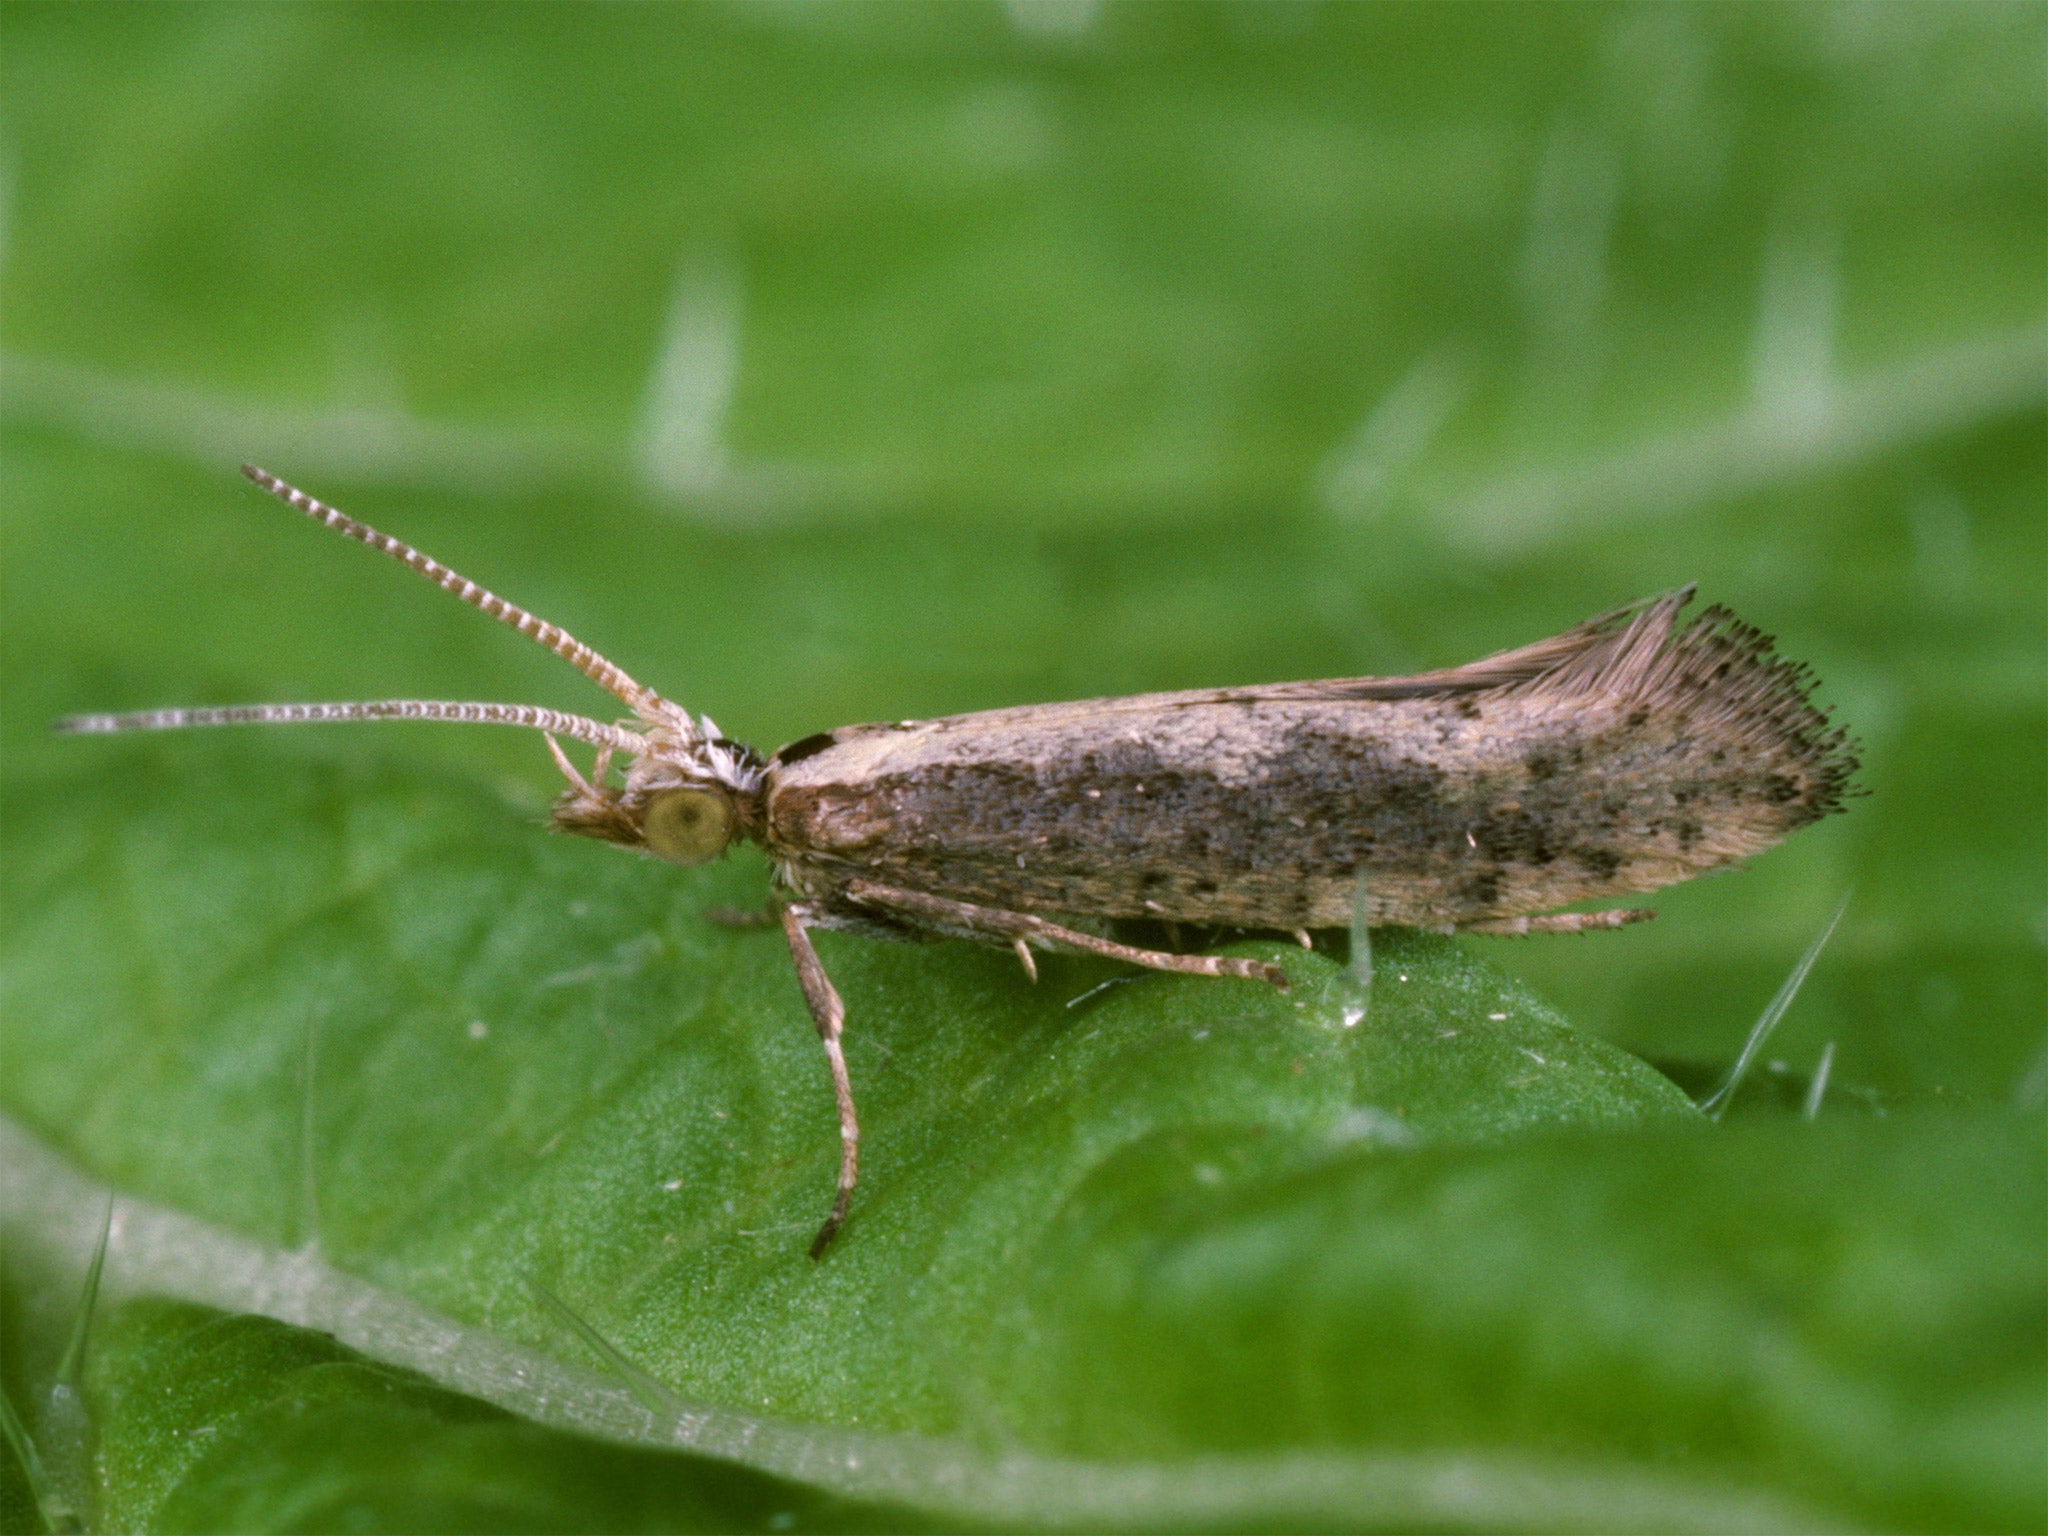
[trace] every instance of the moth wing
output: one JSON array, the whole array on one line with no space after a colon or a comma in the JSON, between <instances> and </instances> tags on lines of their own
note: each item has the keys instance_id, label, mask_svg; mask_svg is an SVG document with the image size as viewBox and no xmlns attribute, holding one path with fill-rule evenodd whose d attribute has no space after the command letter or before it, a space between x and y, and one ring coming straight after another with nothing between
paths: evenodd
<instances>
[{"instance_id":1,"label":"moth wing","mask_svg":"<svg viewBox=\"0 0 2048 1536\"><path fill-rule=\"evenodd\" d=\"M922 720L845 726L785 745L775 755L776 767L785 769L827 749L867 741L880 746L886 741L1002 731L1049 732L1108 716L1129 716L1224 704L1302 703L1425 699L1514 687L1572 692L1594 691L1646 675L1663 649L1677 615L1694 592L1691 586L1591 617L1563 633L1452 668L1404 676L1317 680L1119 696L1024 706Z\"/></svg>"},{"instance_id":2,"label":"moth wing","mask_svg":"<svg viewBox=\"0 0 2048 1536\"><path fill-rule=\"evenodd\" d=\"M1642 668L1660 651L1681 609L1694 594L1690 586L1594 616L1557 635L1455 667L1400 677L1368 677L1280 684L1250 689L1213 691L1209 700L1254 697L1279 700L1375 700L1437 697L1518 686L1532 688L1539 685L1563 691L1614 687Z\"/></svg>"},{"instance_id":3,"label":"moth wing","mask_svg":"<svg viewBox=\"0 0 2048 1536\"><path fill-rule=\"evenodd\" d=\"M1018 910L1145 916L1268 927L1319 926L1344 920L1356 869L1372 865L1382 920L1430 924L1542 911L1587 897L1653 888L1758 851L1839 806L1857 762L1852 744L1809 699L1810 674L1771 653L1772 640L1717 607L1681 624L1690 588L1600 615L1558 635L1462 666L1430 673L1107 698L837 729L784 747L770 764L769 844L823 871L857 869L883 884ZM1461 786L1486 782L1505 800L1499 815L1475 808ZM1536 766L1567 754L1588 764L1585 773ZM1616 816L1634 816L1632 842L1616 848Z\"/></svg>"}]
</instances>

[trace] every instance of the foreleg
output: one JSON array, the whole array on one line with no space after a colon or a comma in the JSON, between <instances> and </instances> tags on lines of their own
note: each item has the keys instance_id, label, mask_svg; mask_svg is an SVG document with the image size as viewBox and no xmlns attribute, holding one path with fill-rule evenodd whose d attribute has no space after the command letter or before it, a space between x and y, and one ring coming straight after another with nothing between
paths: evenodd
<instances>
[{"instance_id":1,"label":"foreleg","mask_svg":"<svg viewBox=\"0 0 2048 1536\"><path fill-rule=\"evenodd\" d=\"M831 1210L809 1249L810 1258L817 1261L846 1217L856 1181L859 1137L855 1108L841 1041L844 1018L844 1005L824 970L806 931L807 920L813 915L808 902L784 904L779 915L802 990L827 1057L833 1083L842 1144L837 1186Z\"/></svg>"}]
</instances>

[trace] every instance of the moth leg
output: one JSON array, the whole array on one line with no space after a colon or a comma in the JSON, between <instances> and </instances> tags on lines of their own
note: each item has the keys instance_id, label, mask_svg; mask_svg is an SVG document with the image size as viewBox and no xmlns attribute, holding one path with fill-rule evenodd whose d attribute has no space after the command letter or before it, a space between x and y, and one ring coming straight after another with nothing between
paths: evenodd
<instances>
[{"instance_id":1,"label":"moth leg","mask_svg":"<svg viewBox=\"0 0 2048 1536\"><path fill-rule=\"evenodd\" d=\"M894 915L917 926L1016 945L1077 951L1162 971L1263 980L1285 991L1289 983L1279 967L1248 959L1201 955L1182 955L1136 948L1057 925L1032 915L978 905L855 879L847 881L843 893L854 901Z\"/></svg>"},{"instance_id":2,"label":"moth leg","mask_svg":"<svg viewBox=\"0 0 2048 1536\"><path fill-rule=\"evenodd\" d=\"M1655 918L1654 910L1639 908L1623 908L1585 913L1572 913L1526 916L1457 924L1455 931L1462 933L1525 935L1537 933L1573 933L1615 928Z\"/></svg>"},{"instance_id":3,"label":"moth leg","mask_svg":"<svg viewBox=\"0 0 2048 1536\"><path fill-rule=\"evenodd\" d=\"M611 751L609 747L599 747L591 777L585 778L568 758L553 734L549 733L543 738L554 763L569 785L568 791L557 799L553 813L555 824L566 829L589 831L591 835L614 837L611 831L594 830L618 823L618 794L606 786L604 781L610 767Z\"/></svg>"},{"instance_id":4,"label":"moth leg","mask_svg":"<svg viewBox=\"0 0 2048 1536\"><path fill-rule=\"evenodd\" d=\"M543 738L554 763L576 794L585 799L598 799L598 792L593 786L575 767L552 734L545 734ZM608 748L594 777L601 782L609 760Z\"/></svg>"},{"instance_id":5,"label":"moth leg","mask_svg":"<svg viewBox=\"0 0 2048 1536\"><path fill-rule=\"evenodd\" d=\"M1013 940L1012 946L1029 980L1035 984L1038 978L1036 963L1026 939L1020 936Z\"/></svg>"},{"instance_id":6,"label":"moth leg","mask_svg":"<svg viewBox=\"0 0 2048 1536\"><path fill-rule=\"evenodd\" d=\"M716 926L739 930L749 930L773 926L777 921L777 909L770 905L759 908L743 908L728 906L718 906L705 909L701 915L704 920Z\"/></svg>"},{"instance_id":7,"label":"moth leg","mask_svg":"<svg viewBox=\"0 0 2048 1536\"><path fill-rule=\"evenodd\" d=\"M856 1181L858 1156L858 1127L848 1072L841 1044L844 1008L806 933L806 921L814 914L808 903L788 903L780 909L780 918L801 987L828 1060L836 1101L842 1144L836 1191L831 1211L809 1248L809 1257L817 1261L846 1217Z\"/></svg>"}]
</instances>

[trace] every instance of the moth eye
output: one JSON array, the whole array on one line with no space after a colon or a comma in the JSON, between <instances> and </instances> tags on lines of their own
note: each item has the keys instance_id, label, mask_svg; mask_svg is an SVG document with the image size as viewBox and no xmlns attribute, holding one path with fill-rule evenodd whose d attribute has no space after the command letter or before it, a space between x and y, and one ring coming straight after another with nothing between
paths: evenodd
<instances>
[{"instance_id":1,"label":"moth eye","mask_svg":"<svg viewBox=\"0 0 2048 1536\"><path fill-rule=\"evenodd\" d=\"M643 814L641 827L643 846L666 861L686 866L704 863L721 856L730 842L735 813L729 797L712 791L682 788L661 791L650 797Z\"/></svg>"}]
</instances>

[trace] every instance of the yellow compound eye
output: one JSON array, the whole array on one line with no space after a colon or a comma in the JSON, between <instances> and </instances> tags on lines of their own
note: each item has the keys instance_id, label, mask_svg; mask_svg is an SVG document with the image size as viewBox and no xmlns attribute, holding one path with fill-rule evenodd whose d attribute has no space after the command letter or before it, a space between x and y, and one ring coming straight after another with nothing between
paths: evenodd
<instances>
[{"instance_id":1,"label":"yellow compound eye","mask_svg":"<svg viewBox=\"0 0 2048 1536\"><path fill-rule=\"evenodd\" d=\"M679 788L661 791L651 796L642 815L642 844L655 855L681 866L697 865L718 858L731 842L735 812L730 797L712 790Z\"/></svg>"}]
</instances>

